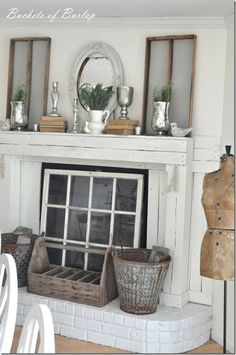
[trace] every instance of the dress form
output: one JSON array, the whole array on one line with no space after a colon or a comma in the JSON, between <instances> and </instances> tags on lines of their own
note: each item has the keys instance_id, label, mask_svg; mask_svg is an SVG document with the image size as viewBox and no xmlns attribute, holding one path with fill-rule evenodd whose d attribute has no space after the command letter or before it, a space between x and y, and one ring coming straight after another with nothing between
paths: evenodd
<instances>
[{"instance_id":1,"label":"dress form","mask_svg":"<svg viewBox=\"0 0 236 355\"><path fill-rule=\"evenodd\" d=\"M202 202L206 217L208 228L204 236L201 248L201 253L200 274L203 276L214 279L223 280L234 280L234 156L230 154L230 149L228 148L227 154L224 154L221 158L221 165L219 170L208 174L204 177L203 188Z\"/></svg>"}]
</instances>

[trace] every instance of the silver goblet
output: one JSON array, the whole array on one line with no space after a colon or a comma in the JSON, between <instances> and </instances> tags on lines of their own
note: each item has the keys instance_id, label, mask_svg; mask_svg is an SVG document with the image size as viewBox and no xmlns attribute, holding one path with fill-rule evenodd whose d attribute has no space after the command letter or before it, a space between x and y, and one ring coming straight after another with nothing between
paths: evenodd
<instances>
[{"instance_id":1,"label":"silver goblet","mask_svg":"<svg viewBox=\"0 0 236 355\"><path fill-rule=\"evenodd\" d=\"M117 100L118 104L121 108L120 115L119 119L129 119L127 107L129 107L132 103L133 98L133 94L134 88L129 86L121 86L117 88Z\"/></svg>"}]
</instances>

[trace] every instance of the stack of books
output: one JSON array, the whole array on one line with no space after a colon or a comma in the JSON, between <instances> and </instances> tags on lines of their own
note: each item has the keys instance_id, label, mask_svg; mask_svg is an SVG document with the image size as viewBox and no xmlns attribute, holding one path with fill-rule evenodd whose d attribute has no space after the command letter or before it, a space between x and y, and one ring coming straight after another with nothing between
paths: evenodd
<instances>
[{"instance_id":1,"label":"stack of books","mask_svg":"<svg viewBox=\"0 0 236 355\"><path fill-rule=\"evenodd\" d=\"M124 119L109 119L107 122L106 129L106 133L110 134L127 135L133 135L135 130L135 125L136 127L139 123L139 121L138 120Z\"/></svg>"},{"instance_id":2,"label":"stack of books","mask_svg":"<svg viewBox=\"0 0 236 355\"><path fill-rule=\"evenodd\" d=\"M67 123L65 118L61 116L56 117L50 116L42 116L40 120L40 132L59 132L63 133L66 131L67 127Z\"/></svg>"}]
</instances>

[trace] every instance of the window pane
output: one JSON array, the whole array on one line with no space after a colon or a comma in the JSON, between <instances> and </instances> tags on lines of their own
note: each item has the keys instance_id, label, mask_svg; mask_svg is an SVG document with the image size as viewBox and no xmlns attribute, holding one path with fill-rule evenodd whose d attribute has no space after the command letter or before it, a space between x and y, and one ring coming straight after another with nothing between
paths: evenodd
<instances>
[{"instance_id":1,"label":"window pane","mask_svg":"<svg viewBox=\"0 0 236 355\"><path fill-rule=\"evenodd\" d=\"M65 208L54 208L48 207L47 210L46 232L46 236L49 237L59 238L63 238L64 232Z\"/></svg>"},{"instance_id":2,"label":"window pane","mask_svg":"<svg viewBox=\"0 0 236 355\"><path fill-rule=\"evenodd\" d=\"M81 207L87 208L88 207L89 189L89 177L79 176L72 176L71 178L71 182L70 201L70 206Z\"/></svg>"},{"instance_id":3,"label":"window pane","mask_svg":"<svg viewBox=\"0 0 236 355\"><path fill-rule=\"evenodd\" d=\"M58 249L51 248L47 248L48 255L50 264L61 265L62 259L62 250Z\"/></svg>"},{"instance_id":4,"label":"window pane","mask_svg":"<svg viewBox=\"0 0 236 355\"><path fill-rule=\"evenodd\" d=\"M82 269L84 269L84 258L85 254L81 252L71 251L66 251L66 256L65 265L71 267Z\"/></svg>"},{"instance_id":5,"label":"window pane","mask_svg":"<svg viewBox=\"0 0 236 355\"><path fill-rule=\"evenodd\" d=\"M54 174L50 175L49 185L49 189L48 202L50 204L65 205L66 203L67 183L68 177L65 175L52 175Z\"/></svg>"},{"instance_id":6,"label":"window pane","mask_svg":"<svg viewBox=\"0 0 236 355\"><path fill-rule=\"evenodd\" d=\"M115 208L117 210L133 212L137 211L136 210L137 188L137 180L117 179L116 201Z\"/></svg>"},{"instance_id":7,"label":"window pane","mask_svg":"<svg viewBox=\"0 0 236 355\"><path fill-rule=\"evenodd\" d=\"M103 209L111 210L112 197L113 179L109 178L94 178L93 183L93 191L92 204L92 208Z\"/></svg>"},{"instance_id":8,"label":"window pane","mask_svg":"<svg viewBox=\"0 0 236 355\"><path fill-rule=\"evenodd\" d=\"M113 244L116 245L129 246L133 246L134 232L135 216L123 215L115 215L114 222L114 231Z\"/></svg>"},{"instance_id":9,"label":"window pane","mask_svg":"<svg viewBox=\"0 0 236 355\"><path fill-rule=\"evenodd\" d=\"M87 212L72 210L70 210L69 213L68 228L68 232L67 239L82 241L86 241L87 218Z\"/></svg>"},{"instance_id":10,"label":"window pane","mask_svg":"<svg viewBox=\"0 0 236 355\"><path fill-rule=\"evenodd\" d=\"M103 265L104 261L104 257L103 255L89 254L88 257L88 270L101 272L102 270Z\"/></svg>"},{"instance_id":11,"label":"window pane","mask_svg":"<svg viewBox=\"0 0 236 355\"><path fill-rule=\"evenodd\" d=\"M89 241L92 242L96 243L109 244L110 223L110 221L111 215L107 213L99 213L93 212L95 213L91 213L91 217L90 236Z\"/></svg>"}]
</instances>

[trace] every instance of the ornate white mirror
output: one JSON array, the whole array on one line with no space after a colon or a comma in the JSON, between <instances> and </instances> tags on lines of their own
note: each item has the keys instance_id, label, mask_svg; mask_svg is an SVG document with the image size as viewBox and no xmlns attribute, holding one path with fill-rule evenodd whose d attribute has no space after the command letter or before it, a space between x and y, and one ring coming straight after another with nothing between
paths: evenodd
<instances>
[{"instance_id":1,"label":"ornate white mirror","mask_svg":"<svg viewBox=\"0 0 236 355\"><path fill-rule=\"evenodd\" d=\"M123 67L119 55L112 46L102 42L93 42L82 49L76 58L72 68L70 79L70 95L72 100L78 97L78 114L81 119L88 120L88 112L81 103L78 91L79 87L84 83L88 83L94 86L98 83L102 83L104 87L109 86L113 87L113 93L106 108L111 113L114 111L117 105L116 91L117 87L123 85Z\"/></svg>"}]
</instances>

